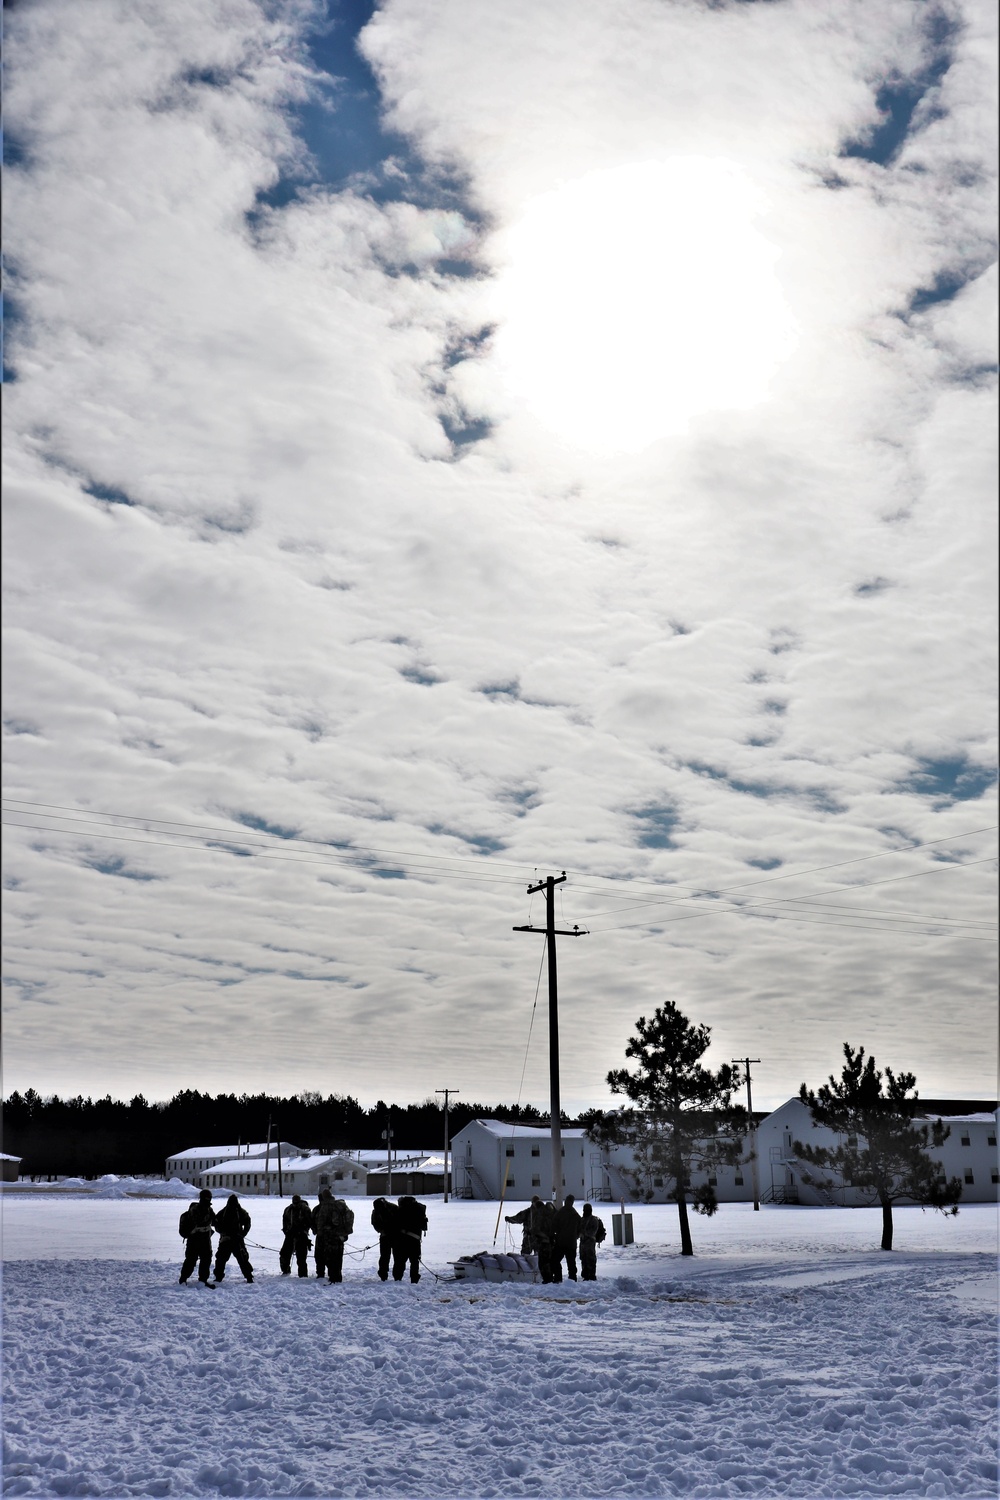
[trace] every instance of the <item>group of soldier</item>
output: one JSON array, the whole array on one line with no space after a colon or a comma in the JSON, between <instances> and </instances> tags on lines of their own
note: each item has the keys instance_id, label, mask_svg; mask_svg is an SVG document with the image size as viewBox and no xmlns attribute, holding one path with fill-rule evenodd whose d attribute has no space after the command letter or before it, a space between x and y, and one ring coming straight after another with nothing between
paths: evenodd
<instances>
[{"instance_id":1,"label":"group of soldier","mask_svg":"<svg viewBox=\"0 0 1000 1500\"><path fill-rule=\"evenodd\" d=\"M521 1254L535 1254L543 1283L562 1282L564 1262L569 1280L578 1280L576 1255L578 1247L582 1280L596 1280L597 1246L607 1237L603 1221L594 1214L591 1203L584 1203L582 1214L576 1211L574 1195L568 1195L560 1209L534 1195L529 1206L517 1214L505 1216L506 1223L522 1225Z\"/></svg>"},{"instance_id":2,"label":"group of soldier","mask_svg":"<svg viewBox=\"0 0 1000 1500\"><path fill-rule=\"evenodd\" d=\"M300 1277L309 1277L308 1255L314 1241L316 1277L326 1276L329 1282L342 1282L345 1245L354 1228L354 1212L343 1199L335 1199L329 1186L320 1189L317 1205L312 1207L298 1194L294 1194L282 1217L283 1241L278 1255L281 1275L290 1275L293 1257ZM212 1208L212 1193L203 1188L197 1201L182 1213L179 1227L186 1246L179 1281L185 1285L196 1267L200 1283L210 1284L210 1271L216 1283L223 1281L229 1258L234 1258L248 1283L254 1279L246 1243L252 1220L236 1194L230 1194L224 1207L216 1213ZM379 1197L373 1204L371 1220L379 1235L379 1278L400 1280L408 1270L411 1283L420 1280L421 1238L428 1228L425 1206L407 1194L394 1203ZM212 1232L218 1231L219 1239L212 1272Z\"/></svg>"},{"instance_id":3,"label":"group of soldier","mask_svg":"<svg viewBox=\"0 0 1000 1500\"><path fill-rule=\"evenodd\" d=\"M542 1282L561 1282L564 1263L569 1280L577 1280L577 1248L583 1280L596 1280L597 1245L605 1239L605 1227L588 1202L578 1214L573 1195L568 1195L560 1209L536 1195L522 1212L506 1216L506 1223L522 1225L521 1254L535 1254ZM282 1216L283 1241L278 1255L281 1275L290 1275L294 1257L299 1277L309 1277L308 1256L315 1241L315 1274L332 1282L342 1282L345 1245L354 1228L354 1213L344 1200L334 1198L330 1187L323 1187L315 1208L295 1193ZM216 1283L223 1281L228 1260L233 1257L248 1283L254 1279L246 1242L252 1220L234 1192L218 1213L211 1208L212 1193L206 1188L180 1218L180 1231L185 1240L185 1254L179 1280L184 1285L197 1267L199 1281L209 1285L213 1230L219 1233L213 1274ZM406 1194L394 1203L382 1196L374 1200L370 1220L379 1237L378 1279L401 1281L408 1270L410 1282L419 1282L422 1238L428 1227L425 1205Z\"/></svg>"}]
</instances>

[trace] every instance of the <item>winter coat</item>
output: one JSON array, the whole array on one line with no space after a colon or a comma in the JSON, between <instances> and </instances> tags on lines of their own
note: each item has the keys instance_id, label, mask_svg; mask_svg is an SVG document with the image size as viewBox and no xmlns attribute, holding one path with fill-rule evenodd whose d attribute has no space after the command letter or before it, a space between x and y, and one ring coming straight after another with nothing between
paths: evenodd
<instances>
[{"instance_id":1,"label":"winter coat","mask_svg":"<svg viewBox=\"0 0 1000 1500\"><path fill-rule=\"evenodd\" d=\"M555 1243L557 1247L570 1249L574 1248L580 1236L582 1220L581 1216L573 1206L564 1204L555 1214L554 1231Z\"/></svg>"},{"instance_id":2,"label":"winter coat","mask_svg":"<svg viewBox=\"0 0 1000 1500\"><path fill-rule=\"evenodd\" d=\"M379 1234L391 1237L399 1232L399 1211L398 1206L381 1197L375 1200L371 1215L371 1223L373 1227Z\"/></svg>"},{"instance_id":3,"label":"winter coat","mask_svg":"<svg viewBox=\"0 0 1000 1500\"><path fill-rule=\"evenodd\" d=\"M312 1223L312 1211L307 1203L301 1201L297 1203L290 1203L284 1211L282 1218L282 1231L287 1236L296 1236L308 1233Z\"/></svg>"},{"instance_id":4,"label":"winter coat","mask_svg":"<svg viewBox=\"0 0 1000 1500\"><path fill-rule=\"evenodd\" d=\"M208 1202L203 1202L198 1201L190 1205L181 1216L181 1232L186 1237L193 1235L201 1236L206 1233L210 1236L216 1225L216 1216Z\"/></svg>"},{"instance_id":5,"label":"winter coat","mask_svg":"<svg viewBox=\"0 0 1000 1500\"><path fill-rule=\"evenodd\" d=\"M343 1241L353 1232L354 1222L353 1212L343 1200L337 1200L329 1196L319 1202L312 1221L317 1235L328 1233Z\"/></svg>"},{"instance_id":6,"label":"winter coat","mask_svg":"<svg viewBox=\"0 0 1000 1500\"><path fill-rule=\"evenodd\" d=\"M235 1198L230 1198L223 1209L215 1216L215 1224L220 1234L225 1238L242 1241L251 1228L251 1217Z\"/></svg>"},{"instance_id":7,"label":"winter coat","mask_svg":"<svg viewBox=\"0 0 1000 1500\"><path fill-rule=\"evenodd\" d=\"M533 1205L529 1222L532 1241L535 1247L540 1250L551 1247L555 1238L555 1228L556 1212L552 1203L543 1203L537 1205Z\"/></svg>"},{"instance_id":8,"label":"winter coat","mask_svg":"<svg viewBox=\"0 0 1000 1500\"><path fill-rule=\"evenodd\" d=\"M595 1215L582 1215L580 1234L581 1250L584 1245L596 1245L603 1242L606 1236L606 1230L603 1221Z\"/></svg>"},{"instance_id":9,"label":"winter coat","mask_svg":"<svg viewBox=\"0 0 1000 1500\"><path fill-rule=\"evenodd\" d=\"M397 1232L413 1234L418 1236L427 1231L428 1225L426 1207L412 1196L404 1195L398 1201Z\"/></svg>"}]
</instances>

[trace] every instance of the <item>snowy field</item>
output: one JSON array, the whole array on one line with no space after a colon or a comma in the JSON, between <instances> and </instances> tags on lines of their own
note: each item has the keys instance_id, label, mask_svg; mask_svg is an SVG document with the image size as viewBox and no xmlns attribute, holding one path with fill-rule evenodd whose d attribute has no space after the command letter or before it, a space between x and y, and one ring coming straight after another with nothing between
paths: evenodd
<instances>
[{"instance_id":1,"label":"snowy field","mask_svg":"<svg viewBox=\"0 0 1000 1500\"><path fill-rule=\"evenodd\" d=\"M896 1211L896 1251L880 1253L877 1211L724 1206L713 1220L694 1219L696 1258L679 1258L675 1208L633 1207L636 1244L612 1248L609 1205L597 1282L542 1287L449 1281L453 1257L492 1247L497 1205L427 1199L431 1226L420 1285L376 1280L367 1202L355 1199L356 1227L341 1286L276 1274L281 1202L248 1198L256 1280L229 1279L216 1290L177 1284L179 1199L134 1196L139 1184L108 1182L88 1190L9 1187L3 1192L5 1494L42 1496L599 1497L638 1496L996 1496L997 1210L971 1205L955 1221L911 1208Z\"/></svg>"}]
</instances>

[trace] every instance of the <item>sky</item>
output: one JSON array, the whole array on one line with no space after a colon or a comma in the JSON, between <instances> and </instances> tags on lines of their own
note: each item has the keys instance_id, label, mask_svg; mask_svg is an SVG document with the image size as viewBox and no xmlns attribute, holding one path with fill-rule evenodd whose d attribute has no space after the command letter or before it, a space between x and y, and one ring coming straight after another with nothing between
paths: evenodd
<instances>
[{"instance_id":1,"label":"sky","mask_svg":"<svg viewBox=\"0 0 1000 1500\"><path fill-rule=\"evenodd\" d=\"M562 1102L570 1110L615 1102L605 1086L639 1018L668 1000L713 1032L709 1063L753 1057L754 1107L770 1108L837 1069L845 1040L916 1076L924 1096L996 1097L995 6L988 0L719 0L387 0L382 4L255 0L23 0L6 11L4 1088L159 1099L184 1088L419 1101L447 1087L468 1100L548 1103L544 941L544 901L527 887L558 874L557 923L587 934L558 940Z\"/></svg>"}]
</instances>

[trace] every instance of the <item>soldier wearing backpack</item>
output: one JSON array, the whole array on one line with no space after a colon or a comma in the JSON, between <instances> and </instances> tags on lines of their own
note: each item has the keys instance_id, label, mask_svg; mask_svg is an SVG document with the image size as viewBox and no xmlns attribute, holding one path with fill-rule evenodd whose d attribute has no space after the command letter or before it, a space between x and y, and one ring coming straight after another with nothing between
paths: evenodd
<instances>
[{"instance_id":1,"label":"soldier wearing backpack","mask_svg":"<svg viewBox=\"0 0 1000 1500\"><path fill-rule=\"evenodd\" d=\"M393 1243L393 1259L392 1274L394 1280L401 1281L408 1264L411 1283L417 1283L420 1278L421 1238L428 1228L426 1207L412 1196L404 1195L398 1199L396 1227Z\"/></svg>"},{"instance_id":2,"label":"soldier wearing backpack","mask_svg":"<svg viewBox=\"0 0 1000 1500\"><path fill-rule=\"evenodd\" d=\"M342 1274L344 1245L354 1228L354 1214L344 1200L334 1199L330 1188L323 1188L320 1193L320 1199L314 1218L317 1237L317 1264L322 1260L330 1282L342 1282Z\"/></svg>"},{"instance_id":3,"label":"soldier wearing backpack","mask_svg":"<svg viewBox=\"0 0 1000 1500\"><path fill-rule=\"evenodd\" d=\"M215 1223L220 1235L216 1256L214 1273L216 1282L221 1282L224 1278L226 1265L230 1256L234 1257L247 1282L253 1282L253 1268L250 1262L244 1238L251 1228L251 1216L240 1204L237 1194L229 1194L225 1207L216 1216Z\"/></svg>"},{"instance_id":4,"label":"soldier wearing backpack","mask_svg":"<svg viewBox=\"0 0 1000 1500\"><path fill-rule=\"evenodd\" d=\"M179 1278L180 1284L186 1284L197 1263L199 1282L208 1285L212 1251L212 1234L216 1221L211 1205L212 1193L205 1189L200 1192L197 1203L193 1203L180 1215L179 1232L185 1240L185 1254Z\"/></svg>"},{"instance_id":5,"label":"soldier wearing backpack","mask_svg":"<svg viewBox=\"0 0 1000 1500\"><path fill-rule=\"evenodd\" d=\"M554 1243L550 1263L552 1280L558 1282L562 1280L562 1263L565 1259L568 1279L577 1280L576 1250L582 1223L581 1217L574 1207L575 1199L572 1194L568 1194L562 1207L556 1211L554 1221Z\"/></svg>"},{"instance_id":6,"label":"soldier wearing backpack","mask_svg":"<svg viewBox=\"0 0 1000 1500\"><path fill-rule=\"evenodd\" d=\"M579 1245L582 1280L596 1280L597 1245L603 1242L606 1236L606 1230L603 1221L593 1213L593 1209L591 1203L585 1203L582 1212Z\"/></svg>"},{"instance_id":7,"label":"soldier wearing backpack","mask_svg":"<svg viewBox=\"0 0 1000 1500\"><path fill-rule=\"evenodd\" d=\"M307 1257L309 1246L309 1234L312 1224L312 1212L308 1204L304 1202L299 1194L293 1194L291 1202L284 1210L282 1218L283 1241L279 1254L279 1264L281 1275L290 1275L292 1255L296 1258L299 1277L308 1277Z\"/></svg>"},{"instance_id":8,"label":"soldier wearing backpack","mask_svg":"<svg viewBox=\"0 0 1000 1500\"><path fill-rule=\"evenodd\" d=\"M379 1250L378 1273L379 1279L387 1282L394 1243L398 1237L398 1207L382 1196L374 1200L370 1223L379 1234Z\"/></svg>"},{"instance_id":9,"label":"soldier wearing backpack","mask_svg":"<svg viewBox=\"0 0 1000 1500\"><path fill-rule=\"evenodd\" d=\"M555 1278L553 1264L555 1252L555 1227L556 1211L552 1202L533 1201L529 1225L533 1249L537 1256L538 1269L543 1283L552 1282Z\"/></svg>"}]
</instances>

